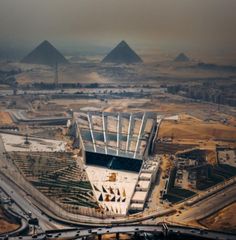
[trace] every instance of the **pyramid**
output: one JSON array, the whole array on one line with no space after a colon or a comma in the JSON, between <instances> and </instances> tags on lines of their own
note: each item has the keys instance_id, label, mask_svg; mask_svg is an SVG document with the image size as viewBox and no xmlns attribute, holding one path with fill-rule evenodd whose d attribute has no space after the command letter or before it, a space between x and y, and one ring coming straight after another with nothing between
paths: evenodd
<instances>
[{"instance_id":1,"label":"pyramid","mask_svg":"<svg viewBox=\"0 0 236 240\"><path fill-rule=\"evenodd\" d=\"M138 63L142 62L142 60L129 46L125 41L121 41L102 61L104 63L108 63L129 64Z\"/></svg>"},{"instance_id":2,"label":"pyramid","mask_svg":"<svg viewBox=\"0 0 236 240\"><path fill-rule=\"evenodd\" d=\"M24 58L20 61L24 63L35 64L51 65L53 66L56 64L67 64L68 62L65 58L52 44L45 40L39 45L31 52Z\"/></svg>"},{"instance_id":3,"label":"pyramid","mask_svg":"<svg viewBox=\"0 0 236 240\"><path fill-rule=\"evenodd\" d=\"M174 61L177 62L188 62L189 60L189 59L184 53L180 53L175 59Z\"/></svg>"}]
</instances>

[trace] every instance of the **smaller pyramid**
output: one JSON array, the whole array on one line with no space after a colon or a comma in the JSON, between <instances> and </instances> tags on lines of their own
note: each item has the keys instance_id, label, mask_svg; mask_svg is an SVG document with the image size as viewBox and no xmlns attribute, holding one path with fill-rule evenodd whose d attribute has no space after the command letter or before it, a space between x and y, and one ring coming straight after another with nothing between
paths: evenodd
<instances>
[{"instance_id":1,"label":"smaller pyramid","mask_svg":"<svg viewBox=\"0 0 236 240\"><path fill-rule=\"evenodd\" d=\"M177 62L188 62L190 60L184 53L180 53L175 59L174 61Z\"/></svg>"},{"instance_id":2,"label":"smaller pyramid","mask_svg":"<svg viewBox=\"0 0 236 240\"><path fill-rule=\"evenodd\" d=\"M125 41L121 41L102 61L104 63L111 63L122 64L126 64L141 63L142 61L142 60L130 47Z\"/></svg>"},{"instance_id":3,"label":"smaller pyramid","mask_svg":"<svg viewBox=\"0 0 236 240\"><path fill-rule=\"evenodd\" d=\"M24 58L23 58L21 62L25 63L34 64L38 64L55 66L57 64L67 64L68 62L62 54L49 42L45 40L40 44L31 52Z\"/></svg>"}]
</instances>

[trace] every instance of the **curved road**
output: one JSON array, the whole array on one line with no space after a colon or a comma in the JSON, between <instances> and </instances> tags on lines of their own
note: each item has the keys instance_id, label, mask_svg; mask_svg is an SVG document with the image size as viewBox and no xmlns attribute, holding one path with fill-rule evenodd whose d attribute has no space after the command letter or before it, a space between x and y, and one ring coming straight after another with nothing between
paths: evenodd
<instances>
[{"instance_id":1,"label":"curved road","mask_svg":"<svg viewBox=\"0 0 236 240\"><path fill-rule=\"evenodd\" d=\"M184 210L181 210L181 212L167 218L168 221L171 222L179 223L180 222L184 224L196 220L200 220L209 216L236 201L236 184L234 184L230 186L225 188L211 196L202 200L190 207L186 206Z\"/></svg>"},{"instance_id":2,"label":"curved road","mask_svg":"<svg viewBox=\"0 0 236 240\"><path fill-rule=\"evenodd\" d=\"M235 235L231 234L228 234L220 232L212 231L200 230L196 228L191 228L175 226L168 226L165 224L161 225L143 225L127 226L127 225L111 227L79 229L75 229L62 231L47 231L46 235L47 239L83 239L90 236L101 236L107 234L131 233L150 233L167 236L168 235L183 235L193 237L200 237L204 239L235 240ZM33 237L27 236L20 239L27 240L31 240ZM40 234L36 237L39 239L43 238L46 234ZM11 240L14 240L18 238L11 238Z\"/></svg>"},{"instance_id":3,"label":"curved road","mask_svg":"<svg viewBox=\"0 0 236 240\"><path fill-rule=\"evenodd\" d=\"M100 219L92 217L80 216L79 221L73 221L67 220L63 218L58 217L58 213L54 213L48 209L44 211L45 210L39 202L35 199L30 196L21 188L17 184L13 182L6 176L0 171L0 185L3 190L11 197L24 212L30 211L32 213L32 217L38 218L40 227L42 231L58 229L68 228L68 224L74 224L78 225L91 226L118 224L126 224L135 223L151 219L165 215L176 212L174 208L157 212L143 216L138 215L134 218L112 219ZM177 215L167 218L168 222L180 223L186 223L193 220L202 218L213 213L223 207L227 205L236 200L236 184L234 184L205 199L204 199L190 207L186 207L182 212ZM4 164L11 168L12 167L6 159L3 153L4 149L1 143L1 138L0 141L0 166L3 168Z\"/></svg>"}]
</instances>

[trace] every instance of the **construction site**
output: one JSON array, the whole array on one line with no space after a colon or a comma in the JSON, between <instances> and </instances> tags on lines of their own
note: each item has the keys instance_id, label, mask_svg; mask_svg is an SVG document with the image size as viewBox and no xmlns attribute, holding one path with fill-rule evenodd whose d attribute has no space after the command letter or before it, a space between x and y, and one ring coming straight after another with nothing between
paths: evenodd
<instances>
[{"instance_id":1,"label":"construction site","mask_svg":"<svg viewBox=\"0 0 236 240\"><path fill-rule=\"evenodd\" d=\"M66 65L41 65L41 62L29 63L31 56L20 63L10 63L2 76L4 82L0 86L0 147L2 154L1 168L5 175L14 178L18 186L24 186L25 190L30 198L40 200L35 205L41 204L44 212L52 211L58 217L64 220L85 224L117 224L132 221L158 224L165 219L170 223L176 224L180 222L186 226L215 228L223 223L217 222L217 212L227 219L230 214L227 207L234 209L234 199L228 189L233 188L236 174L236 122L235 107L225 102L218 102L194 100L181 93L172 91L166 83L166 79L161 77L154 78L156 65L139 65L144 60L137 57L126 43L122 42L116 47L125 49L138 61L133 65L128 64L123 68L119 66L124 59L117 59L113 54L99 63L83 62L70 63L60 58ZM169 75L168 84L175 86L177 79L185 84L190 71L178 70L176 61ZM158 74L165 74L172 64L163 63L158 69ZM43 42L38 51L42 48L52 49L49 43ZM9 76L14 76L13 82L4 83ZM205 205L198 211L195 206L199 204ZM18 226L16 221L9 229ZM35 61L44 61L35 57ZM190 76L189 85L193 81ZM116 61L114 65L109 61ZM207 207L208 211L202 211Z\"/></svg>"},{"instance_id":2,"label":"construction site","mask_svg":"<svg viewBox=\"0 0 236 240\"><path fill-rule=\"evenodd\" d=\"M174 203L194 195L235 175L235 143L230 140L235 133L230 126L216 123L208 123L187 115L165 117L154 112L139 112L135 113L121 112L90 112L82 111L72 113L71 118L67 120L63 132L61 126L51 126L43 125L40 132L38 127L31 126L31 122L56 121L62 117L48 118L44 116L32 119L18 115L17 121L26 121L28 127L16 123L16 114L3 112L6 120L3 119L1 138L7 153L6 157L13 162L24 177L40 191L65 209L74 212L80 212L82 208L93 208L94 212L121 215L144 210L149 206L146 202L155 190L155 183L159 174L163 176L164 186L158 202L161 206L162 199ZM42 138L43 134L49 135L50 131L54 132L53 139ZM168 157L169 164L163 166L163 161ZM12 129L14 124L17 133L12 133ZM219 132L223 139L216 138Z\"/></svg>"},{"instance_id":3,"label":"construction site","mask_svg":"<svg viewBox=\"0 0 236 240\"><path fill-rule=\"evenodd\" d=\"M158 167L159 162L148 159L153 150L153 143L157 127L157 118L156 114L148 112L132 114L126 113L96 112L91 112L85 113L81 112L73 114L73 121L71 126L72 130L71 134L75 136L74 141L79 143L82 153L82 160L85 164L87 173L97 198L103 209L126 215L129 210L143 210L150 187L150 183L155 177Z\"/></svg>"}]
</instances>

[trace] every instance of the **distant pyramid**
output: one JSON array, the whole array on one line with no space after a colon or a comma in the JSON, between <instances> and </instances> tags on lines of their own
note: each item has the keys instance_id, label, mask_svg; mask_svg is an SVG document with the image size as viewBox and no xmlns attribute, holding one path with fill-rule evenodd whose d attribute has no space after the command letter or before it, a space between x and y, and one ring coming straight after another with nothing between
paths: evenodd
<instances>
[{"instance_id":1,"label":"distant pyramid","mask_svg":"<svg viewBox=\"0 0 236 240\"><path fill-rule=\"evenodd\" d=\"M104 63L114 63L123 64L121 63L128 64L138 63L142 62L142 60L129 46L125 41L121 41L106 57L101 61Z\"/></svg>"},{"instance_id":2,"label":"distant pyramid","mask_svg":"<svg viewBox=\"0 0 236 240\"><path fill-rule=\"evenodd\" d=\"M175 59L174 61L177 62L188 62L190 60L184 53L180 53Z\"/></svg>"},{"instance_id":3,"label":"distant pyramid","mask_svg":"<svg viewBox=\"0 0 236 240\"><path fill-rule=\"evenodd\" d=\"M53 66L56 64L67 64L68 62L65 58L52 44L45 40L39 45L30 53L24 58L20 61L24 63L35 64L51 65Z\"/></svg>"}]
</instances>

